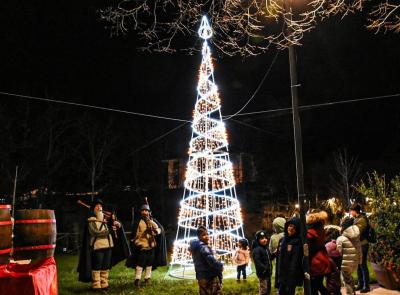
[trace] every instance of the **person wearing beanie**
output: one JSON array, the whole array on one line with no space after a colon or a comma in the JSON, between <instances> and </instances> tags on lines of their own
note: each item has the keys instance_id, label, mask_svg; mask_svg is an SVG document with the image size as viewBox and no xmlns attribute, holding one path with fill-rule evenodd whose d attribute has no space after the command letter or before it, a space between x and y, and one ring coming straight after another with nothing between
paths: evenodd
<instances>
[{"instance_id":1,"label":"person wearing beanie","mask_svg":"<svg viewBox=\"0 0 400 295\"><path fill-rule=\"evenodd\" d=\"M306 218L307 230L307 240L309 248L310 269L311 281L311 294L316 295L319 293L323 294L328 294L326 287L323 284L324 277L338 270L337 269L333 261L328 256L325 246L325 235L324 226L327 221L328 214L324 211L315 211L308 214Z\"/></svg>"},{"instance_id":2,"label":"person wearing beanie","mask_svg":"<svg viewBox=\"0 0 400 295\"><path fill-rule=\"evenodd\" d=\"M273 235L272 233L269 243L269 249L270 253L275 253L277 250L280 239L284 236L284 226L286 222L286 219L282 217L276 217L273 221L272 225L274 233Z\"/></svg>"},{"instance_id":3,"label":"person wearing beanie","mask_svg":"<svg viewBox=\"0 0 400 295\"><path fill-rule=\"evenodd\" d=\"M359 228L360 232L360 239L362 254L362 261L360 265L358 265L357 272L358 283L357 284L356 290L361 290L360 293L366 293L370 291L369 282L369 272L367 262L368 253L369 247L369 243L367 238L369 231L369 221L366 214L362 213L362 206L358 203L353 203L350 209L350 213L353 218L354 216L354 224Z\"/></svg>"},{"instance_id":4,"label":"person wearing beanie","mask_svg":"<svg viewBox=\"0 0 400 295\"><path fill-rule=\"evenodd\" d=\"M255 235L255 239L252 246L253 250L253 258L255 265L256 270L256 274L259 280L259 295L269 295L271 292L271 282L272 270L271 255L268 248L268 237L264 231L260 230Z\"/></svg>"},{"instance_id":5,"label":"person wearing beanie","mask_svg":"<svg viewBox=\"0 0 400 295\"><path fill-rule=\"evenodd\" d=\"M213 252L211 248L208 244L210 239L207 228L204 226L199 226L197 230L197 235L198 239L195 239L190 242L189 251L191 253L195 269L196 277L198 282L199 290L199 295L217 295L222 294L222 280L223 264L216 259Z\"/></svg>"},{"instance_id":6,"label":"person wearing beanie","mask_svg":"<svg viewBox=\"0 0 400 295\"><path fill-rule=\"evenodd\" d=\"M337 237L336 243L338 252L341 254L342 258L341 271L346 288L347 295L355 295L355 290L354 281L352 277L352 273L356 270L358 265L361 261L362 257L360 241L360 231L358 227L353 224L353 219L348 217L342 221L341 228L341 236Z\"/></svg>"},{"instance_id":7,"label":"person wearing beanie","mask_svg":"<svg viewBox=\"0 0 400 295\"><path fill-rule=\"evenodd\" d=\"M302 261L303 259L303 249L300 234L300 219L296 217L293 217L285 223L284 232L284 236L281 240L278 246L277 257L277 263L276 261L277 269L276 280L278 280L278 286L279 288L278 295L294 295L297 286L302 286L304 278L309 278L309 274L304 273Z\"/></svg>"},{"instance_id":8,"label":"person wearing beanie","mask_svg":"<svg viewBox=\"0 0 400 295\"><path fill-rule=\"evenodd\" d=\"M158 266L166 265L165 233L161 224L151 216L151 211L148 204L145 204L140 207L140 219L133 224L131 236L132 248L132 255L127 260L126 265L135 269L135 275L134 284L137 288L141 288L141 278L144 271L144 285L147 286L151 284L151 280L152 270Z\"/></svg>"}]
</instances>

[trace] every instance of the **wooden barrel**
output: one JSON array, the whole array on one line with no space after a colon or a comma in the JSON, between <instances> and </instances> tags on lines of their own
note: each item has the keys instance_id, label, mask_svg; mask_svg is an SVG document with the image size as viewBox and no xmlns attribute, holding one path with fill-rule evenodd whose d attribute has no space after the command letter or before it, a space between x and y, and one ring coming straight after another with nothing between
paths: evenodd
<instances>
[{"instance_id":1,"label":"wooden barrel","mask_svg":"<svg viewBox=\"0 0 400 295\"><path fill-rule=\"evenodd\" d=\"M12 239L12 224L10 212L11 208L11 205L5 205L1 204L0 207L0 265L3 264L7 264L9 261L11 249L12 243L11 245Z\"/></svg>"},{"instance_id":2,"label":"wooden barrel","mask_svg":"<svg viewBox=\"0 0 400 295\"><path fill-rule=\"evenodd\" d=\"M33 260L54 256L54 252L56 245L56 221L54 211L52 210L36 209L38 210L19 210L14 213L14 220L13 255L13 259L16 260L32 259Z\"/></svg>"}]
</instances>

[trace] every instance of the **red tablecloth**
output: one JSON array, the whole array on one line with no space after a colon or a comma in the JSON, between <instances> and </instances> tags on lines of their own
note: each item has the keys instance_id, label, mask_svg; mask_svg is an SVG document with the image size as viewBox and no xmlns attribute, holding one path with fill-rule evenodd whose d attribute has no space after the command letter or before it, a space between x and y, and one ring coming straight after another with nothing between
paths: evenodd
<instances>
[{"instance_id":1,"label":"red tablecloth","mask_svg":"<svg viewBox=\"0 0 400 295\"><path fill-rule=\"evenodd\" d=\"M7 265L0 265L0 294L13 295L58 295L57 274L57 270L55 261L53 257L50 257L31 264L21 265L15 263L11 263Z\"/></svg>"}]
</instances>

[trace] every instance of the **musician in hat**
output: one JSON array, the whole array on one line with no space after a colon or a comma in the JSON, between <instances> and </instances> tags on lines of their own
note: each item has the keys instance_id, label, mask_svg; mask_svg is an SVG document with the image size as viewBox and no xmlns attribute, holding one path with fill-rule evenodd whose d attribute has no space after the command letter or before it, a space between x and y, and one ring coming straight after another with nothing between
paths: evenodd
<instances>
[{"instance_id":1,"label":"musician in hat","mask_svg":"<svg viewBox=\"0 0 400 295\"><path fill-rule=\"evenodd\" d=\"M150 208L148 204L145 204L140 207L140 217L133 225L131 238L132 254L127 260L126 265L135 269L135 278L134 283L137 288L141 287L141 278L144 271L144 281L145 285L151 285L151 278L152 270L159 266L163 266L167 264L166 257L166 246L165 233L163 227L156 219L152 218Z\"/></svg>"},{"instance_id":2,"label":"musician in hat","mask_svg":"<svg viewBox=\"0 0 400 295\"><path fill-rule=\"evenodd\" d=\"M93 290L106 290L109 286L109 272L112 266L112 250L115 244L112 234L121 228L121 224L116 220L108 221L104 218L103 207L103 203L101 199L95 199L92 203L90 207L89 215L86 221L83 234L78 267L79 277L79 281L86 282L91 282Z\"/></svg>"}]
</instances>

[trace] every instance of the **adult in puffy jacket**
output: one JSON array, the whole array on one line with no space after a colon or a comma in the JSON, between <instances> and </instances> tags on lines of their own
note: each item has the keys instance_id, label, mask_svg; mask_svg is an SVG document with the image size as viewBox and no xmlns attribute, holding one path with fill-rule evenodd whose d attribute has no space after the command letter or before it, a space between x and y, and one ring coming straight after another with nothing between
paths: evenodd
<instances>
[{"instance_id":1,"label":"adult in puffy jacket","mask_svg":"<svg viewBox=\"0 0 400 295\"><path fill-rule=\"evenodd\" d=\"M309 248L310 269L311 281L311 294L318 295L318 292L324 295L329 293L323 284L323 280L325 276L337 271L336 265L328 255L325 246L325 235L324 226L328 217L326 211L321 211L308 214L306 218L307 230L307 240Z\"/></svg>"},{"instance_id":2,"label":"adult in puffy jacket","mask_svg":"<svg viewBox=\"0 0 400 295\"><path fill-rule=\"evenodd\" d=\"M200 226L197 230L198 239L193 240L190 242L189 251L191 252L195 268L196 278L198 282L200 295L212 295L221 294L222 290L221 284L222 282L222 276L223 266L221 262L217 261L212 250L208 245L209 239L208 231L204 226Z\"/></svg>"},{"instance_id":3,"label":"adult in puffy jacket","mask_svg":"<svg viewBox=\"0 0 400 295\"><path fill-rule=\"evenodd\" d=\"M351 295L355 294L354 281L352 277L352 273L356 270L358 265L362 259L361 247L359 238L360 234L359 228L355 225L353 225L353 221L350 217L343 220L341 227L342 229L342 235L336 239L336 246L338 251L342 256L342 261L341 270L342 274L346 287L347 294Z\"/></svg>"},{"instance_id":4,"label":"adult in puffy jacket","mask_svg":"<svg viewBox=\"0 0 400 295\"><path fill-rule=\"evenodd\" d=\"M302 261L303 259L303 249L300 234L300 219L293 217L285 223L284 236L281 240L278 246L277 257L277 271L276 280L278 280L279 291L278 292L279 295L294 295L295 293L296 286L303 286L304 274Z\"/></svg>"}]
</instances>

